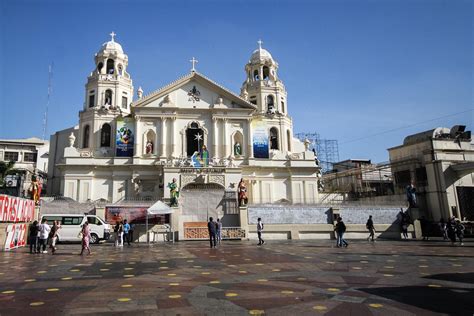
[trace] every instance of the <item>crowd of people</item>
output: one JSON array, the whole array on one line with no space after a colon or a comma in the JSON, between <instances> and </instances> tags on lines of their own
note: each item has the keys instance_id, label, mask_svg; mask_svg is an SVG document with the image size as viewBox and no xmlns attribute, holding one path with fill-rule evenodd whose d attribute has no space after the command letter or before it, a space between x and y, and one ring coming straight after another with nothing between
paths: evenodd
<instances>
[{"instance_id":1,"label":"crowd of people","mask_svg":"<svg viewBox=\"0 0 474 316\"><path fill-rule=\"evenodd\" d=\"M126 219L118 221L117 221L114 227L114 243L115 247L123 247L124 243L124 241L127 242L128 246L130 246L133 239L133 229Z\"/></svg>"}]
</instances>

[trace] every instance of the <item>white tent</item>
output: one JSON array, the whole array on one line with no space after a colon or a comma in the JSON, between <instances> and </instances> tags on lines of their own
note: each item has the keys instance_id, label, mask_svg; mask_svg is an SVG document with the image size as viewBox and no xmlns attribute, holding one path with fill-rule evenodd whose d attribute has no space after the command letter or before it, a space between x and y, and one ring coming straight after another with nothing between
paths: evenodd
<instances>
[{"instance_id":1,"label":"white tent","mask_svg":"<svg viewBox=\"0 0 474 316\"><path fill-rule=\"evenodd\" d=\"M149 215L158 215L169 214L173 213L173 209L166 204L161 201L158 200L157 202L147 209L146 220L146 228L147 242L149 242L148 231L148 219Z\"/></svg>"}]
</instances>

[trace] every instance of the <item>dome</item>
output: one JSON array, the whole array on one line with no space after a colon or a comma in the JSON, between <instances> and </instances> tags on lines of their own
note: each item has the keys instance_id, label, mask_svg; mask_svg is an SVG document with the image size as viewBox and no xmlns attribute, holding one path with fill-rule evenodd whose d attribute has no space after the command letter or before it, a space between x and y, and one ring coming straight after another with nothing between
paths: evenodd
<instances>
[{"instance_id":1,"label":"dome","mask_svg":"<svg viewBox=\"0 0 474 316\"><path fill-rule=\"evenodd\" d=\"M124 54L122 46L119 43L115 42L114 38L116 34L113 32L109 35L111 35L111 40L107 42L104 43L98 53L102 53L106 51L109 52L114 52Z\"/></svg>"},{"instance_id":2,"label":"dome","mask_svg":"<svg viewBox=\"0 0 474 316\"><path fill-rule=\"evenodd\" d=\"M262 43L264 43L260 40L257 42L259 46L252 54L250 60L251 63L259 63L268 60L273 61L273 59L271 55L266 49L262 48Z\"/></svg>"},{"instance_id":3,"label":"dome","mask_svg":"<svg viewBox=\"0 0 474 316\"><path fill-rule=\"evenodd\" d=\"M273 59L270 53L266 50L262 48L257 48L252 54L250 59L252 63L255 63L267 60L273 60Z\"/></svg>"}]
</instances>

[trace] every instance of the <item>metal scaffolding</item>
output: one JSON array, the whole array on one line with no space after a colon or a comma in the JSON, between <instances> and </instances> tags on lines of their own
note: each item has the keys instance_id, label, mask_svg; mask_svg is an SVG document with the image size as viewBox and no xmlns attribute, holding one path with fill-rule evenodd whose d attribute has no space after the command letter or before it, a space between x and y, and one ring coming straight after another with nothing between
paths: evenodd
<instances>
[{"instance_id":1,"label":"metal scaffolding","mask_svg":"<svg viewBox=\"0 0 474 316\"><path fill-rule=\"evenodd\" d=\"M295 135L297 138L303 142L307 139L310 143L310 147L311 151L314 148L317 154L320 164L323 173L327 172L333 169L333 164L339 161L338 140L321 139L319 133L313 132L302 132Z\"/></svg>"}]
</instances>

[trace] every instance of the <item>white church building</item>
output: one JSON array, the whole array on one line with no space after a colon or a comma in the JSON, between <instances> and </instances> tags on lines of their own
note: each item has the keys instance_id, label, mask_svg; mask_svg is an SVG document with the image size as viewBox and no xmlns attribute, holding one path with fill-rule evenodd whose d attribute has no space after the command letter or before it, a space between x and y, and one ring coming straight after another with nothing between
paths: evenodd
<instances>
[{"instance_id":1,"label":"white church building","mask_svg":"<svg viewBox=\"0 0 474 316\"><path fill-rule=\"evenodd\" d=\"M139 87L135 94L131 74L127 72L128 57L112 32L112 39L104 44L94 56L95 66L87 79L83 107L79 112L79 125L57 132L51 136L48 173L50 194L68 197L80 202L102 200L114 203L126 200L170 200L169 183L176 179L179 194L178 205L180 212L188 222L203 222L209 216L221 216L238 212L236 197L239 181L243 179L247 188L248 204L285 203L300 203L309 204L318 202L318 184L320 169L315 162L315 155L308 147L293 136L294 129L285 87L278 75L278 64L269 52L263 48L261 40L245 66L245 79L238 95L195 70L196 61L193 57L191 72L146 95Z\"/></svg>"}]
</instances>

